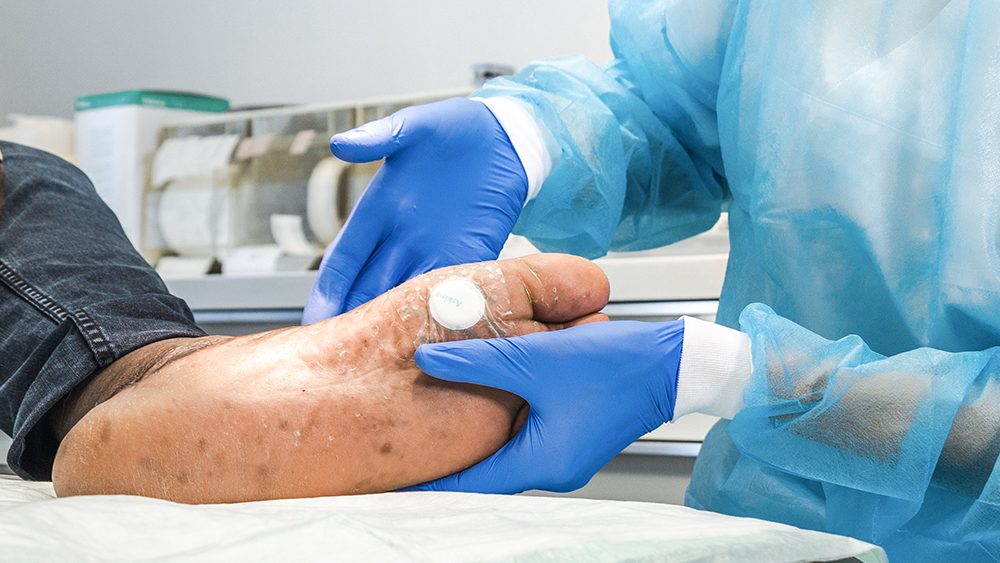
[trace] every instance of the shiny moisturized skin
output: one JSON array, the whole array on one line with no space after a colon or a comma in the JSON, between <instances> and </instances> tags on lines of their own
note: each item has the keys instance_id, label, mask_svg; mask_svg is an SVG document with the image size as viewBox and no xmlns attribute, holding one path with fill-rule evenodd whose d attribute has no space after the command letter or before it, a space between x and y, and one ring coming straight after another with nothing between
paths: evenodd
<instances>
[{"instance_id":1,"label":"shiny moisturized skin","mask_svg":"<svg viewBox=\"0 0 1000 563\"><path fill-rule=\"evenodd\" d=\"M89 411L69 432L59 449L52 477L59 496L82 494L135 494L191 503L224 502L385 491L434 479L465 468L489 456L509 439L524 403L519 397L495 389L438 381L420 372L412 357L420 342L525 334L605 319L598 311L606 304L609 288L603 273L589 261L564 255L539 255L522 259L446 268L419 277L346 314L322 322L225 340L177 359ZM430 322L426 297L442 279L470 279L487 298L487 313L480 322L462 331L449 331Z\"/></svg>"}]
</instances>

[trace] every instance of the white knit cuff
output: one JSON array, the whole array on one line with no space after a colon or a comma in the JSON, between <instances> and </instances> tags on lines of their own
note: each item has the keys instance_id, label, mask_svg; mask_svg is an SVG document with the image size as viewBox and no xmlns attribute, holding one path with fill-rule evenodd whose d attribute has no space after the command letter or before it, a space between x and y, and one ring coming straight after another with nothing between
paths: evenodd
<instances>
[{"instance_id":1,"label":"white knit cuff","mask_svg":"<svg viewBox=\"0 0 1000 563\"><path fill-rule=\"evenodd\" d=\"M532 107L528 104L514 98L499 97L485 98L471 98L472 99L484 103L506 132L524 168L528 181L528 191L525 204L536 196L552 168L556 158L561 152L554 138L535 117Z\"/></svg>"},{"instance_id":2,"label":"white knit cuff","mask_svg":"<svg viewBox=\"0 0 1000 563\"><path fill-rule=\"evenodd\" d=\"M684 317L684 335L677 387L677 393L673 416L675 420L686 414L696 412L731 419L744 407L743 393L750 379L752 371L750 340L746 334L717 324L690 317Z\"/></svg>"}]
</instances>

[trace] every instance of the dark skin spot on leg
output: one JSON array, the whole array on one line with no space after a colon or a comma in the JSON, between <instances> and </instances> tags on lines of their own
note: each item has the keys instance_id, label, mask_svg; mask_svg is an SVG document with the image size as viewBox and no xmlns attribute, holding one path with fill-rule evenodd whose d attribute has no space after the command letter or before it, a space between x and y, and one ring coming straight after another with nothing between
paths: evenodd
<instances>
[{"instance_id":1,"label":"dark skin spot on leg","mask_svg":"<svg viewBox=\"0 0 1000 563\"><path fill-rule=\"evenodd\" d=\"M176 476L176 479L179 484L190 484L190 479L189 475L185 470Z\"/></svg>"},{"instance_id":2,"label":"dark skin spot on leg","mask_svg":"<svg viewBox=\"0 0 1000 563\"><path fill-rule=\"evenodd\" d=\"M289 424L287 420L282 419L279 423L280 424L278 426L280 430L284 431L288 429Z\"/></svg>"},{"instance_id":3,"label":"dark skin spot on leg","mask_svg":"<svg viewBox=\"0 0 1000 563\"><path fill-rule=\"evenodd\" d=\"M256 475L258 484L258 488L262 491L268 490L270 485L269 483L270 477L270 468L265 464L261 464L256 467Z\"/></svg>"},{"instance_id":4,"label":"dark skin spot on leg","mask_svg":"<svg viewBox=\"0 0 1000 563\"><path fill-rule=\"evenodd\" d=\"M109 442L111 435L111 425L109 421L105 420L102 423L100 430L100 435L99 439L101 444Z\"/></svg>"},{"instance_id":5,"label":"dark skin spot on leg","mask_svg":"<svg viewBox=\"0 0 1000 563\"><path fill-rule=\"evenodd\" d=\"M199 452L203 453L207 451L207 442L204 438L200 438L197 443L197 445Z\"/></svg>"},{"instance_id":6,"label":"dark skin spot on leg","mask_svg":"<svg viewBox=\"0 0 1000 563\"><path fill-rule=\"evenodd\" d=\"M301 438L305 439L309 437L313 434L316 429L317 425L317 418L314 414L310 414L309 418L305 424L300 431Z\"/></svg>"},{"instance_id":7,"label":"dark skin spot on leg","mask_svg":"<svg viewBox=\"0 0 1000 563\"><path fill-rule=\"evenodd\" d=\"M255 441L256 441L256 444L261 444L264 442L264 438L263 434L257 434Z\"/></svg>"},{"instance_id":8,"label":"dark skin spot on leg","mask_svg":"<svg viewBox=\"0 0 1000 563\"><path fill-rule=\"evenodd\" d=\"M384 455L392 452L392 447L389 443L385 443L380 449L380 453Z\"/></svg>"},{"instance_id":9,"label":"dark skin spot on leg","mask_svg":"<svg viewBox=\"0 0 1000 563\"><path fill-rule=\"evenodd\" d=\"M140 465L145 472L156 475L158 473L157 468L158 464L153 458L145 457L140 460Z\"/></svg>"}]
</instances>

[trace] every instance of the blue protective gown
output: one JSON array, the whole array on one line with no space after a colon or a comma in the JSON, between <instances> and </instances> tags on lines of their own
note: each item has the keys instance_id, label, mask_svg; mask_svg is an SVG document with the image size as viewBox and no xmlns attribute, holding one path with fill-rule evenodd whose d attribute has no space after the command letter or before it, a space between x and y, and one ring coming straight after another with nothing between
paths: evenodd
<instances>
[{"instance_id":1,"label":"blue protective gown","mask_svg":"<svg viewBox=\"0 0 1000 563\"><path fill-rule=\"evenodd\" d=\"M996 0L761 0L611 1L613 59L601 68L580 57L535 62L513 77L490 82L477 96L513 96L528 102L559 143L563 152L537 198L528 203L515 229L542 248L596 257L609 250L636 250L670 243L708 229L729 204L731 252L717 320L751 334L754 374L745 395L747 409L713 429L705 443L686 499L691 506L853 536L885 547L893 561L963 561L1000 559L1000 371L1000 138L1000 3Z\"/></svg>"}]
</instances>

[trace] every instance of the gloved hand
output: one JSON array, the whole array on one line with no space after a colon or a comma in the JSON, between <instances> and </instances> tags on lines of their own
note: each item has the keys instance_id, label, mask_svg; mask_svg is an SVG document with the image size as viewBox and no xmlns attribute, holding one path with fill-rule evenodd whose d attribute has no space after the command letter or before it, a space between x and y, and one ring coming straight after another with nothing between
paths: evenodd
<instances>
[{"instance_id":1,"label":"gloved hand","mask_svg":"<svg viewBox=\"0 0 1000 563\"><path fill-rule=\"evenodd\" d=\"M463 472L405 490L440 490L491 493L515 493L535 488L563 492L583 487L600 468L636 439L672 419L684 328L683 321L660 323L621 321L593 323L567 329L506 339L472 340L420 345L416 353L416 364L426 373L445 380L477 384L506 390L524 398L530 405L529 417L518 434L493 456Z\"/></svg>"},{"instance_id":2,"label":"gloved hand","mask_svg":"<svg viewBox=\"0 0 1000 563\"><path fill-rule=\"evenodd\" d=\"M439 267L496 259L523 206L528 187L526 173L503 128L483 103L461 97L425 105L405 108L385 118L332 137L330 145L334 156L351 163L386 159L334 241L328 247L304 312L303 325L346 312L415 276Z\"/></svg>"}]
</instances>

